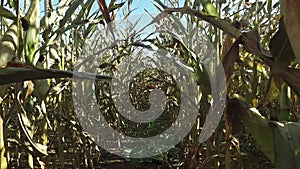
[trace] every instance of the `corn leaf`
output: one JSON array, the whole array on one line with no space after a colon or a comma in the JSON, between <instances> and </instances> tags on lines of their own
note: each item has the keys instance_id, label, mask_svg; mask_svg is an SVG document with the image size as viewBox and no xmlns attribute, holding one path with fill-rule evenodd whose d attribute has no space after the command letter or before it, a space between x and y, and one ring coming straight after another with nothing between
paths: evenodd
<instances>
[{"instance_id":1,"label":"corn leaf","mask_svg":"<svg viewBox=\"0 0 300 169\"><path fill-rule=\"evenodd\" d=\"M5 66L12 58L16 57L16 53L18 49L19 45L19 43L17 33L17 24L15 23L13 23L5 33L1 41L0 42L0 66Z\"/></svg>"},{"instance_id":2,"label":"corn leaf","mask_svg":"<svg viewBox=\"0 0 300 169\"><path fill-rule=\"evenodd\" d=\"M39 17L40 9L39 0L32 0L28 11L24 18L28 23L28 28L25 33L25 45L24 43L25 53L26 63L32 65L34 60L34 56L36 51L38 47L39 40L38 38L39 34L40 22L40 15Z\"/></svg>"},{"instance_id":3,"label":"corn leaf","mask_svg":"<svg viewBox=\"0 0 300 169\"><path fill-rule=\"evenodd\" d=\"M2 17L16 21L17 17L10 11L2 6L0 6L0 16Z\"/></svg>"},{"instance_id":4,"label":"corn leaf","mask_svg":"<svg viewBox=\"0 0 300 169\"><path fill-rule=\"evenodd\" d=\"M273 144L274 146L273 140L272 131L270 127L269 126L268 121L265 117L261 115L257 109L251 107L250 111L249 111L242 116L242 119L244 123L247 128L247 130L254 138L256 142L260 147L264 154L273 162L275 161L275 158Z\"/></svg>"},{"instance_id":5,"label":"corn leaf","mask_svg":"<svg viewBox=\"0 0 300 169\"><path fill-rule=\"evenodd\" d=\"M110 76L106 76L98 75L90 73L76 72L69 71L65 71L53 69L48 69L28 68L9 67L7 68L0 68L0 85L5 84L20 82L28 80L35 80L51 78L75 78L80 79L101 80L110 80L111 78Z\"/></svg>"},{"instance_id":6,"label":"corn leaf","mask_svg":"<svg viewBox=\"0 0 300 169\"><path fill-rule=\"evenodd\" d=\"M300 64L300 31L299 33L300 25L300 1L294 0L285 0L285 9L284 20L285 26L288 36L290 42L293 50L295 54L295 61Z\"/></svg>"},{"instance_id":7,"label":"corn leaf","mask_svg":"<svg viewBox=\"0 0 300 169\"><path fill-rule=\"evenodd\" d=\"M299 144L300 137L299 133L300 129L300 125L299 123L291 122L284 124L277 122L270 122L270 126L273 132L274 138L275 159L275 167L278 169L296 168L300 168L300 142Z\"/></svg>"},{"instance_id":8,"label":"corn leaf","mask_svg":"<svg viewBox=\"0 0 300 169\"><path fill-rule=\"evenodd\" d=\"M206 12L210 15L214 16L218 16L218 12L214 5L212 4L210 0L201 0L201 2Z\"/></svg>"}]
</instances>

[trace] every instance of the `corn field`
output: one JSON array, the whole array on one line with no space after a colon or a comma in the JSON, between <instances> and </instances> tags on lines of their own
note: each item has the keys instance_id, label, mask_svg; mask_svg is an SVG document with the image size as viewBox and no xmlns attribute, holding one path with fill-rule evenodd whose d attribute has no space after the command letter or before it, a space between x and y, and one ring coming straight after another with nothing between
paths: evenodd
<instances>
[{"instance_id":1,"label":"corn field","mask_svg":"<svg viewBox=\"0 0 300 169\"><path fill-rule=\"evenodd\" d=\"M285 169L300 168L300 123L300 70L300 2L293 0L241 0L237 1L215 0L75 0L56 1L50 0L1 0L0 5L0 168L97 168L110 169L119 168L179 169L226 168L251 169L272 168ZM121 138L140 138L144 139L158 136L164 141L153 143L153 147L141 148L142 144L133 144L134 148L128 148L131 140ZM150 113L152 120L136 122L137 116L127 116L120 112L130 112L128 105L141 112ZM99 132L98 127L110 126L113 132L121 133L120 140L109 140L112 133ZM175 126L180 126L173 133L164 135L164 131ZM164 147L170 138L178 140L175 145ZM161 97L150 95L158 89L166 96ZM163 55L147 57L143 50ZM158 118L152 108L156 109L164 108ZM155 155L148 155L151 148L160 150ZM123 97L120 90L128 87L128 94ZM188 112L196 111L182 115L182 121L178 123L177 118L181 117L181 111ZM114 84L130 83L115 89ZM183 137L179 136L185 128L189 129ZM191 124L185 124L185 119L194 119ZM224 79L220 79L220 75L214 68L224 74ZM156 29L154 33L148 30L152 25ZM224 103L219 104L218 96L221 100L224 95ZM222 112L216 111L216 106L221 107ZM137 72L139 65L143 65L141 71ZM138 18L145 14L147 19ZM94 102L85 99L94 98ZM155 106L152 101L160 104ZM177 80L184 79L186 83ZM98 143L105 140L105 144ZM123 154L117 154L122 150Z\"/></svg>"}]
</instances>

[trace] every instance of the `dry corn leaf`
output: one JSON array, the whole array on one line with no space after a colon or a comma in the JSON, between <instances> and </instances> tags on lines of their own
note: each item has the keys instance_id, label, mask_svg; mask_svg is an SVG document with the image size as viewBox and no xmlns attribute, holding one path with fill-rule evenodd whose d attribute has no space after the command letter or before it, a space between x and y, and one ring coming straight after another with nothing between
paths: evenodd
<instances>
[{"instance_id":1,"label":"dry corn leaf","mask_svg":"<svg viewBox=\"0 0 300 169\"><path fill-rule=\"evenodd\" d=\"M300 1L298 0L285 0L285 8L284 21L286 30L293 50L295 54L295 61L300 64L300 21Z\"/></svg>"},{"instance_id":2,"label":"dry corn leaf","mask_svg":"<svg viewBox=\"0 0 300 169\"><path fill-rule=\"evenodd\" d=\"M276 62L279 62L288 66L292 60L293 61L295 59L295 55L291 46L291 44L288 38L285 27L284 28L284 23L283 19L281 19L279 24L279 28L275 35L271 38L269 46L270 50L271 53L274 58L275 63Z\"/></svg>"}]
</instances>

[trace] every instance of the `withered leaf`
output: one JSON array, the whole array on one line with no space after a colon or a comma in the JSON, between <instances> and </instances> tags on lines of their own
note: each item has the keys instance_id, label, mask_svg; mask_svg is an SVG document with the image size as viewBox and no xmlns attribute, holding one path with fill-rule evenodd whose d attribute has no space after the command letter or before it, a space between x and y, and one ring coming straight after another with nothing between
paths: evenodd
<instances>
[{"instance_id":1,"label":"withered leaf","mask_svg":"<svg viewBox=\"0 0 300 169\"><path fill-rule=\"evenodd\" d=\"M282 18L279 23L279 28L275 35L271 38L269 46L270 50L275 62L279 62L285 65L289 65L291 61L295 59L295 55L291 46L286 30L284 26L284 21Z\"/></svg>"},{"instance_id":2,"label":"withered leaf","mask_svg":"<svg viewBox=\"0 0 300 169\"><path fill-rule=\"evenodd\" d=\"M288 34L288 37L291 43L292 48L295 54L295 58L296 62L300 64L300 35L299 31L300 25L300 1L296 0L285 0L285 7L284 22L287 34Z\"/></svg>"},{"instance_id":3,"label":"withered leaf","mask_svg":"<svg viewBox=\"0 0 300 169\"><path fill-rule=\"evenodd\" d=\"M224 70L226 77L227 82L229 82L234 69L234 64L239 57L239 45L241 41L241 40L239 37L233 44L225 56L223 56L222 62L224 69Z\"/></svg>"}]
</instances>

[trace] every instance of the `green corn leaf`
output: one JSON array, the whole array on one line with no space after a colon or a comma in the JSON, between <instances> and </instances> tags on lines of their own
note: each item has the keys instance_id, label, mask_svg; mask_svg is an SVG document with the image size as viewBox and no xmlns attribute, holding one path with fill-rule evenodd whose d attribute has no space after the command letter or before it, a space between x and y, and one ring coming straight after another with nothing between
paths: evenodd
<instances>
[{"instance_id":1,"label":"green corn leaf","mask_svg":"<svg viewBox=\"0 0 300 169\"><path fill-rule=\"evenodd\" d=\"M167 8L163 11L166 13L168 13L179 12L185 14L189 14L189 15L197 17L204 20L217 27L236 38L239 38L241 34L241 32L237 29L231 25L231 23L226 20L214 16L208 15L205 13L201 11L195 10L188 7L185 7L181 8Z\"/></svg>"},{"instance_id":2,"label":"green corn leaf","mask_svg":"<svg viewBox=\"0 0 300 169\"><path fill-rule=\"evenodd\" d=\"M93 3L96 1L92 0L88 0L82 7L82 8L77 17L75 20L77 20L86 19L83 17L87 17L91 11L91 9L93 5Z\"/></svg>"},{"instance_id":3,"label":"green corn leaf","mask_svg":"<svg viewBox=\"0 0 300 169\"><path fill-rule=\"evenodd\" d=\"M283 16L285 12L285 8L286 4L285 0L280 0L280 16Z\"/></svg>"},{"instance_id":4,"label":"green corn leaf","mask_svg":"<svg viewBox=\"0 0 300 169\"><path fill-rule=\"evenodd\" d=\"M299 123L291 122L284 124L277 122L270 122L269 124L270 126L273 131L274 140L275 158L276 156L275 163L275 167L278 169L299 169L300 167L300 141L299 143L300 137L299 133L300 129L300 125Z\"/></svg>"},{"instance_id":5,"label":"green corn leaf","mask_svg":"<svg viewBox=\"0 0 300 169\"><path fill-rule=\"evenodd\" d=\"M2 6L0 6L0 16L2 17L16 21L17 18L13 13Z\"/></svg>"},{"instance_id":6,"label":"green corn leaf","mask_svg":"<svg viewBox=\"0 0 300 169\"><path fill-rule=\"evenodd\" d=\"M32 0L28 11L24 18L28 23L28 28L25 32L25 45L24 43L25 53L26 63L31 65L35 64L33 62L35 58L34 57L36 51L38 47L39 40L38 38L39 34L40 22L40 15L39 17L40 9L39 0Z\"/></svg>"},{"instance_id":7,"label":"green corn leaf","mask_svg":"<svg viewBox=\"0 0 300 169\"><path fill-rule=\"evenodd\" d=\"M254 108L251 108L249 112L250 117L246 118L243 119L243 120L246 124L248 130L255 139L255 140L261 148L261 149L268 158L273 162L275 157L274 154L273 142L272 131L268 124L268 120L260 114L258 110Z\"/></svg>"},{"instance_id":8,"label":"green corn leaf","mask_svg":"<svg viewBox=\"0 0 300 169\"><path fill-rule=\"evenodd\" d=\"M77 9L80 4L82 4L83 0L77 0L73 2L70 6L66 12L66 14L62 20L61 19L59 23L61 28L62 27L66 24L66 23L71 17L74 13L76 9Z\"/></svg>"},{"instance_id":9,"label":"green corn leaf","mask_svg":"<svg viewBox=\"0 0 300 169\"><path fill-rule=\"evenodd\" d=\"M201 2L206 12L210 15L214 16L218 16L218 12L214 5L212 4L210 0L201 0Z\"/></svg>"},{"instance_id":10,"label":"green corn leaf","mask_svg":"<svg viewBox=\"0 0 300 169\"><path fill-rule=\"evenodd\" d=\"M70 78L100 80L107 81L111 80L112 77L108 76L98 75L90 73L76 72L69 71L65 71L53 69L48 69L28 68L9 67L7 68L0 68L0 85L12 83L20 82L28 80L35 80L51 78Z\"/></svg>"},{"instance_id":11,"label":"green corn leaf","mask_svg":"<svg viewBox=\"0 0 300 169\"><path fill-rule=\"evenodd\" d=\"M289 101L292 99L290 98L289 97L288 87L286 83L284 83L281 87L281 89L278 99L280 107L280 111L278 115L278 120L281 121L289 121L291 117L290 116L290 105Z\"/></svg>"},{"instance_id":12,"label":"green corn leaf","mask_svg":"<svg viewBox=\"0 0 300 169\"><path fill-rule=\"evenodd\" d=\"M241 107L242 119L246 127L248 132L253 136L256 142L260 147L263 152L270 160L270 161L274 163L275 159L274 151L273 144L274 146L272 131L269 125L269 121L263 116L262 116L256 108L250 108L248 112L243 106L239 106Z\"/></svg>"}]
</instances>

